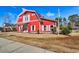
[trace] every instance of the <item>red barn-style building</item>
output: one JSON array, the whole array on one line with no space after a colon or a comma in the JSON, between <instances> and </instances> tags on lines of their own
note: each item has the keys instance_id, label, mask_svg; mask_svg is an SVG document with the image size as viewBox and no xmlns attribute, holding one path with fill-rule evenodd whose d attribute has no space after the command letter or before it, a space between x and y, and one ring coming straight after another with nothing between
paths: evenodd
<instances>
[{"instance_id":1,"label":"red barn-style building","mask_svg":"<svg viewBox=\"0 0 79 59\"><path fill-rule=\"evenodd\" d=\"M57 26L56 25L56 21L55 20L51 20L44 17L39 14L35 11L31 10L26 10L26 9L22 11L23 12L18 15L16 23L18 25L16 27L18 32L29 32L29 33L33 32L37 32L39 30L41 32L52 32L51 27Z\"/></svg>"}]
</instances>

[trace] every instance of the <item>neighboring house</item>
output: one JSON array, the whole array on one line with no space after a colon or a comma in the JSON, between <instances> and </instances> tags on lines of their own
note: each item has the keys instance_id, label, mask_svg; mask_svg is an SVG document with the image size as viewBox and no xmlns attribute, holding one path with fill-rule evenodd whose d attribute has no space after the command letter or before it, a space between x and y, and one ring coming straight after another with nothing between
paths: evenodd
<instances>
[{"instance_id":1,"label":"neighboring house","mask_svg":"<svg viewBox=\"0 0 79 59\"><path fill-rule=\"evenodd\" d=\"M4 23L3 29L3 33L4 32L16 31L16 25L14 24Z\"/></svg>"},{"instance_id":2,"label":"neighboring house","mask_svg":"<svg viewBox=\"0 0 79 59\"><path fill-rule=\"evenodd\" d=\"M51 29L51 27L57 26L56 25L57 22L55 20L51 20L46 18L43 17L45 16L42 16L35 11L31 10L23 10L21 14L18 15L16 23L17 24L16 29L17 27L18 32L37 32L39 30L41 32L52 32Z\"/></svg>"},{"instance_id":3,"label":"neighboring house","mask_svg":"<svg viewBox=\"0 0 79 59\"><path fill-rule=\"evenodd\" d=\"M4 31L3 30L2 26L1 28L0 26L0 32Z\"/></svg>"}]
</instances>

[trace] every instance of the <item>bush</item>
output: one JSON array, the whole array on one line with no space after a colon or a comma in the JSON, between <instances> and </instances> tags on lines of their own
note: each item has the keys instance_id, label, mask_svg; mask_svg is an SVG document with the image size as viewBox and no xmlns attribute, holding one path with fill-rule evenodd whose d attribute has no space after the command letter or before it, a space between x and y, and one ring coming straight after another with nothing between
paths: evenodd
<instances>
[{"instance_id":1,"label":"bush","mask_svg":"<svg viewBox=\"0 0 79 59\"><path fill-rule=\"evenodd\" d=\"M51 29L52 33L56 33L56 27L51 27Z\"/></svg>"},{"instance_id":2,"label":"bush","mask_svg":"<svg viewBox=\"0 0 79 59\"><path fill-rule=\"evenodd\" d=\"M72 30L72 27L70 26L67 27L69 28L67 29Z\"/></svg>"},{"instance_id":3,"label":"bush","mask_svg":"<svg viewBox=\"0 0 79 59\"><path fill-rule=\"evenodd\" d=\"M61 31L61 34L67 35L72 32L71 31L68 27L63 27Z\"/></svg>"}]
</instances>

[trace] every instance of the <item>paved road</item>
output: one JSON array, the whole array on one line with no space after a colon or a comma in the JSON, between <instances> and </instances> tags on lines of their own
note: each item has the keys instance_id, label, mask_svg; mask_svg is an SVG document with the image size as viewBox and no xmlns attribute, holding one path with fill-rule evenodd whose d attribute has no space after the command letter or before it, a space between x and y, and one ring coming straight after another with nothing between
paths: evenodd
<instances>
[{"instance_id":1,"label":"paved road","mask_svg":"<svg viewBox=\"0 0 79 59\"><path fill-rule=\"evenodd\" d=\"M52 52L44 49L33 46L27 45L22 43L11 41L6 39L0 38L0 53L52 53Z\"/></svg>"}]
</instances>

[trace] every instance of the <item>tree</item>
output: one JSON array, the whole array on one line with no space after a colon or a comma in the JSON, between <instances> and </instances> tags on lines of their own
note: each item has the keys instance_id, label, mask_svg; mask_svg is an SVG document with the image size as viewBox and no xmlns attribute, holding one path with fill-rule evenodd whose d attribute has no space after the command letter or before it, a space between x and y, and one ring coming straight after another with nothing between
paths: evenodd
<instances>
[{"instance_id":1,"label":"tree","mask_svg":"<svg viewBox=\"0 0 79 59\"><path fill-rule=\"evenodd\" d=\"M55 20L58 21L58 18L60 23L62 22L62 18L60 17L61 18L56 17Z\"/></svg>"},{"instance_id":2,"label":"tree","mask_svg":"<svg viewBox=\"0 0 79 59\"><path fill-rule=\"evenodd\" d=\"M63 18L64 26L68 25L67 24L67 22L65 17Z\"/></svg>"},{"instance_id":3,"label":"tree","mask_svg":"<svg viewBox=\"0 0 79 59\"><path fill-rule=\"evenodd\" d=\"M68 18L69 22L70 20L70 25L72 28L73 29L74 29L75 23L75 18L79 17L78 14L72 14L74 15L70 15Z\"/></svg>"},{"instance_id":4,"label":"tree","mask_svg":"<svg viewBox=\"0 0 79 59\"><path fill-rule=\"evenodd\" d=\"M62 24L62 18L60 17L61 18L56 17L55 20L58 22L59 19L59 25L61 30ZM58 27L58 24L57 25Z\"/></svg>"},{"instance_id":5,"label":"tree","mask_svg":"<svg viewBox=\"0 0 79 59\"><path fill-rule=\"evenodd\" d=\"M4 26L3 27L5 32L10 31L12 31L13 30L11 24L11 20L9 15L4 15L6 16L3 16L4 23L3 24Z\"/></svg>"}]
</instances>

